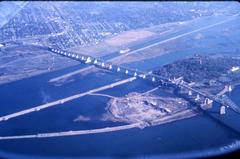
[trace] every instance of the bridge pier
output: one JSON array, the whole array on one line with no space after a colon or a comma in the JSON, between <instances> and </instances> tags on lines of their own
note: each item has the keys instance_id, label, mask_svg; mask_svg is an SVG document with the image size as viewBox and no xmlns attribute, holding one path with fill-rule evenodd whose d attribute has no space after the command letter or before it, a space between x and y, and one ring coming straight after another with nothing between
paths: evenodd
<instances>
[{"instance_id":1,"label":"bridge pier","mask_svg":"<svg viewBox=\"0 0 240 159\"><path fill-rule=\"evenodd\" d=\"M105 67L104 61L101 65L103 67Z\"/></svg>"},{"instance_id":2,"label":"bridge pier","mask_svg":"<svg viewBox=\"0 0 240 159\"><path fill-rule=\"evenodd\" d=\"M208 98L206 98L205 97L204 102L202 105L207 108L212 108L212 105L213 101Z\"/></svg>"},{"instance_id":3,"label":"bridge pier","mask_svg":"<svg viewBox=\"0 0 240 159\"><path fill-rule=\"evenodd\" d=\"M184 88L188 90L188 95L193 97L190 98L195 98L196 103L197 101L201 101L203 105L210 105L214 101L221 104L222 105L220 109L220 114L224 114L226 113L225 109L227 108L225 107L229 107L235 111L235 112L240 113L240 108L232 101L228 98L223 96L221 98L217 96L209 95L194 89L194 88L189 87L191 86L183 80L183 76L176 79L166 79L160 76L156 75L151 75L151 73L147 72L143 72L124 67L123 67L106 62L100 59L95 58L90 56L82 55L81 54L64 51L58 49L48 48L48 50L56 54L71 58L72 59L79 61L83 63L87 63L95 65L97 67L102 67L103 69L114 70L115 72L119 72L123 73L139 78L150 80L153 82L158 81L163 85L167 85L176 87L180 88ZM231 92L232 91L232 87L233 86L229 85L225 87L225 91ZM195 95L196 93L196 96L192 96L194 92ZM204 101L200 100L204 98Z\"/></svg>"},{"instance_id":4,"label":"bridge pier","mask_svg":"<svg viewBox=\"0 0 240 159\"><path fill-rule=\"evenodd\" d=\"M212 106L213 100L210 100L208 97L207 99L207 104L211 104Z\"/></svg>"},{"instance_id":5,"label":"bridge pier","mask_svg":"<svg viewBox=\"0 0 240 159\"><path fill-rule=\"evenodd\" d=\"M88 57L85 63L91 63L91 59L92 58Z\"/></svg>"},{"instance_id":6,"label":"bridge pier","mask_svg":"<svg viewBox=\"0 0 240 159\"><path fill-rule=\"evenodd\" d=\"M222 115L226 114L226 108L223 104L220 108L220 115Z\"/></svg>"},{"instance_id":7,"label":"bridge pier","mask_svg":"<svg viewBox=\"0 0 240 159\"><path fill-rule=\"evenodd\" d=\"M230 84L228 87L228 92L231 92L232 90L232 86Z\"/></svg>"},{"instance_id":8,"label":"bridge pier","mask_svg":"<svg viewBox=\"0 0 240 159\"><path fill-rule=\"evenodd\" d=\"M155 82L155 78L153 76L152 78L152 82Z\"/></svg>"},{"instance_id":9,"label":"bridge pier","mask_svg":"<svg viewBox=\"0 0 240 159\"><path fill-rule=\"evenodd\" d=\"M200 95L198 93L195 99L195 101L201 100L200 99Z\"/></svg>"},{"instance_id":10,"label":"bridge pier","mask_svg":"<svg viewBox=\"0 0 240 159\"><path fill-rule=\"evenodd\" d=\"M188 92L189 97L190 96L192 96L192 91L190 89Z\"/></svg>"}]
</instances>

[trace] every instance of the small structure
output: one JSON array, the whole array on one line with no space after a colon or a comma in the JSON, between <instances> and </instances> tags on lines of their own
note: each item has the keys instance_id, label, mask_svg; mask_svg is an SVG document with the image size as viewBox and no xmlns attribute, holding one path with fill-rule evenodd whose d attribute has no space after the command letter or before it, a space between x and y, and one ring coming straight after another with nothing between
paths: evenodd
<instances>
[{"instance_id":1,"label":"small structure","mask_svg":"<svg viewBox=\"0 0 240 159\"><path fill-rule=\"evenodd\" d=\"M85 63L91 63L91 59L92 58L88 57Z\"/></svg>"},{"instance_id":2,"label":"small structure","mask_svg":"<svg viewBox=\"0 0 240 159\"><path fill-rule=\"evenodd\" d=\"M212 104L213 102L213 100L210 100L208 97L207 100L207 104Z\"/></svg>"},{"instance_id":3,"label":"small structure","mask_svg":"<svg viewBox=\"0 0 240 159\"><path fill-rule=\"evenodd\" d=\"M230 84L228 87L228 92L231 92L232 90L232 86Z\"/></svg>"},{"instance_id":4,"label":"small structure","mask_svg":"<svg viewBox=\"0 0 240 159\"><path fill-rule=\"evenodd\" d=\"M154 76L153 78L152 76L152 82L156 81L155 80Z\"/></svg>"},{"instance_id":5,"label":"small structure","mask_svg":"<svg viewBox=\"0 0 240 159\"><path fill-rule=\"evenodd\" d=\"M130 51L130 49L123 49L125 50L120 50L120 52L118 53L122 54L126 53Z\"/></svg>"},{"instance_id":6,"label":"small structure","mask_svg":"<svg viewBox=\"0 0 240 159\"><path fill-rule=\"evenodd\" d=\"M226 108L223 104L220 108L220 115L226 114Z\"/></svg>"},{"instance_id":7,"label":"small structure","mask_svg":"<svg viewBox=\"0 0 240 159\"><path fill-rule=\"evenodd\" d=\"M192 91L190 89L188 92L189 97L190 96L192 96Z\"/></svg>"},{"instance_id":8,"label":"small structure","mask_svg":"<svg viewBox=\"0 0 240 159\"><path fill-rule=\"evenodd\" d=\"M238 71L240 68L237 66L233 66L231 69L232 72Z\"/></svg>"},{"instance_id":9,"label":"small structure","mask_svg":"<svg viewBox=\"0 0 240 159\"><path fill-rule=\"evenodd\" d=\"M204 103L202 105L203 107L208 109L211 108L212 108L212 106L213 100L208 99L210 98L205 98Z\"/></svg>"},{"instance_id":10,"label":"small structure","mask_svg":"<svg viewBox=\"0 0 240 159\"><path fill-rule=\"evenodd\" d=\"M200 99L200 95L198 93L195 99L195 101L201 100Z\"/></svg>"}]
</instances>

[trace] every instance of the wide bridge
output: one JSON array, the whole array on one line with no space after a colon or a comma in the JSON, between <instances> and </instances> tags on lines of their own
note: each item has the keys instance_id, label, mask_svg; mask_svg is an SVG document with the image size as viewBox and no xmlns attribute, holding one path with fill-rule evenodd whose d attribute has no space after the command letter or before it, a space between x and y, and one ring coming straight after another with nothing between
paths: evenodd
<instances>
[{"instance_id":1,"label":"wide bridge","mask_svg":"<svg viewBox=\"0 0 240 159\"><path fill-rule=\"evenodd\" d=\"M53 48L50 48L49 46L48 50L56 54L81 62L89 65L93 65L99 68L107 70L114 72L121 73L126 75L135 77L141 79L150 81L157 84L164 85L171 85L177 88L181 89L185 89L189 91L189 96L193 96L193 92L196 96L195 101L199 101L201 97L202 98L206 99L204 101L208 103L215 102L220 104L222 109L223 106L224 108L224 113L225 111L225 107L231 108L234 112L240 113L240 108L229 98L226 95L218 96L204 93L198 90L193 88L187 83L181 79L182 80L170 79L166 78L159 75L154 74L151 72L145 72L134 69L129 68L122 66L113 64L113 63L102 60L94 57L71 52Z\"/></svg>"}]
</instances>

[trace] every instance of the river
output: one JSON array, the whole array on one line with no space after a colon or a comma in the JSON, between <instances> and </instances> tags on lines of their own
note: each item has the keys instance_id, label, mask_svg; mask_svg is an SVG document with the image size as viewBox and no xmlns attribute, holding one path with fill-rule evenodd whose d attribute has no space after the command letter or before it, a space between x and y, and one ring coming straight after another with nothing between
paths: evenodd
<instances>
[{"instance_id":1,"label":"river","mask_svg":"<svg viewBox=\"0 0 240 159\"><path fill-rule=\"evenodd\" d=\"M84 158L89 157L123 156L128 157L139 157L139 156L152 158L162 156L200 156L222 153L237 149L238 143L230 149L226 149L226 146L234 143L240 139L240 127L238 123L240 116L228 109L226 114L220 117L218 107L215 103L213 109L209 110L203 114L192 118L177 121L170 123L142 129L137 128L115 132L78 136L37 139L30 139L10 140L0 141L0 147L1 151L0 156L14 158L31 158L32 155L41 157L75 157L80 156ZM61 85L57 86L48 82L50 79L68 72L84 67L83 63L79 65L49 73L44 74L6 84L0 85L0 97L1 108L0 115L3 115L35 106L41 104L89 90L127 77L105 72L91 73L84 76L77 75L66 81ZM0 123L0 136L11 135L38 134L37 133L86 129L102 128L108 126L115 126L125 124L118 122L106 121L102 120L108 98L95 96L85 96L81 98L43 111L36 112ZM216 47L202 48L197 49L188 47L184 50L172 52L156 58L128 64L124 65L141 70L151 70L160 66L194 54L197 52L201 54L210 54L221 48L221 53L236 53L235 43L227 41L219 35L219 38L214 40L210 38L206 41L209 45L216 45ZM132 91L145 92L155 87L149 83L137 79L136 81L119 86L112 89L101 92L115 96L123 96ZM239 96L240 92L240 87L236 87L229 95L239 106L240 104ZM211 37L222 32L219 25L219 29L203 31ZM74 121L80 114L91 119L90 121L80 122ZM240 23L231 21L226 26L237 27ZM239 42L239 32L236 32L230 36ZM220 42L225 45L219 45ZM159 91L155 93L164 93Z\"/></svg>"}]
</instances>

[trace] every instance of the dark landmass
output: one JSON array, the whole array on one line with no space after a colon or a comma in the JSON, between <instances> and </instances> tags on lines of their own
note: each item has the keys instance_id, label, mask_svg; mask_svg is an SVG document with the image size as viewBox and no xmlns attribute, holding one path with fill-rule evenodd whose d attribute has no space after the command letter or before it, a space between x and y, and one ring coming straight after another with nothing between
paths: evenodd
<instances>
[{"instance_id":1,"label":"dark landmass","mask_svg":"<svg viewBox=\"0 0 240 159\"><path fill-rule=\"evenodd\" d=\"M237 85L240 81L240 56L233 57L221 55L204 56L196 55L192 57L177 61L173 63L165 65L159 69L153 72L165 77L173 79L176 78L183 78L183 80L189 83L191 87L196 88L216 94L221 90L227 85Z\"/></svg>"},{"instance_id":2,"label":"dark landmass","mask_svg":"<svg viewBox=\"0 0 240 159\"><path fill-rule=\"evenodd\" d=\"M173 90L171 91L175 96L171 97L161 96L150 93L130 93L124 97L116 98L110 100L107 107L107 113L105 116L108 120L130 123L145 123L145 126L156 125L191 117L200 113L199 106L203 109L210 109L212 106L212 101L206 104L203 100L205 99L199 99L195 105L191 105L192 102L190 98L185 98L180 94L187 94L183 91L179 91L176 95ZM196 56L177 61L170 64L165 65L153 73L172 79L177 78L181 78L191 86L201 91L206 91L207 93L224 94L230 90L229 85L237 85L240 81L240 57L218 56L202 56L196 55ZM160 88L164 91L169 91L169 88ZM196 98L192 95L193 101Z\"/></svg>"}]
</instances>

